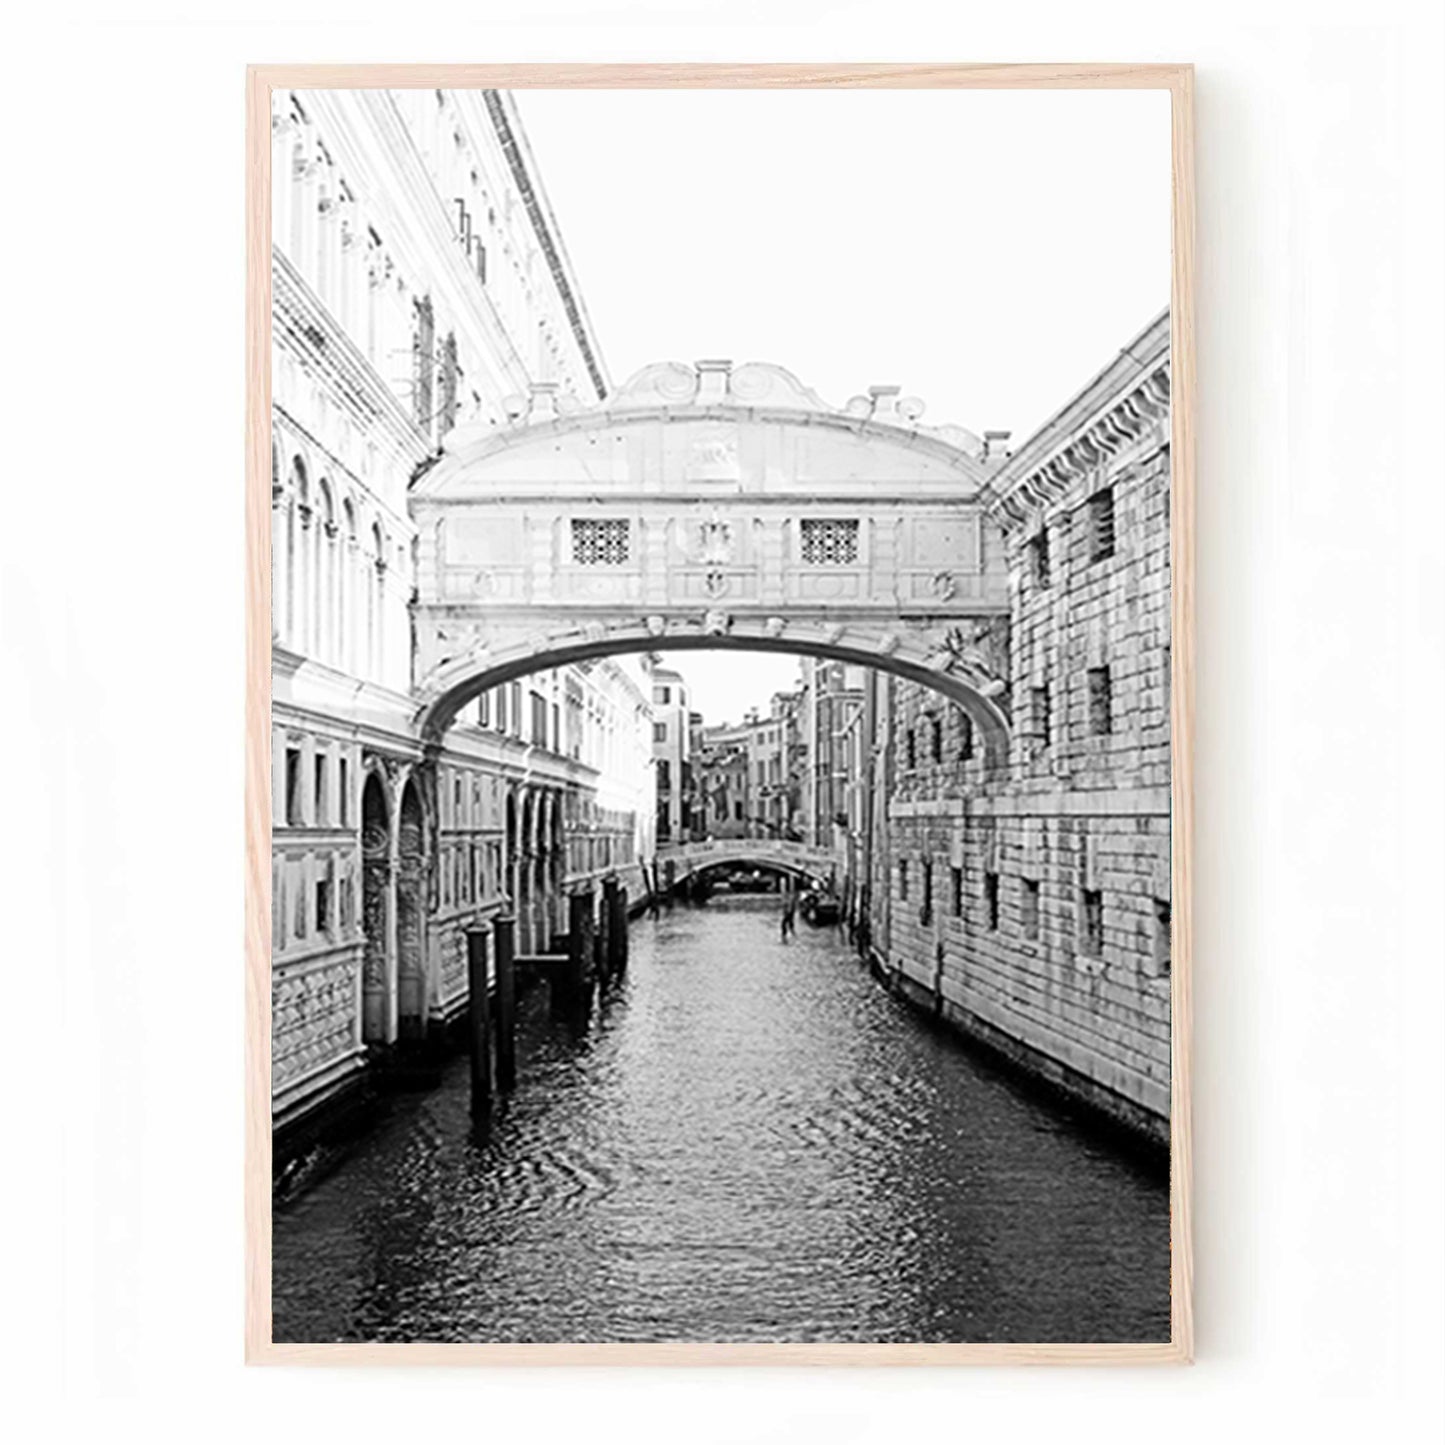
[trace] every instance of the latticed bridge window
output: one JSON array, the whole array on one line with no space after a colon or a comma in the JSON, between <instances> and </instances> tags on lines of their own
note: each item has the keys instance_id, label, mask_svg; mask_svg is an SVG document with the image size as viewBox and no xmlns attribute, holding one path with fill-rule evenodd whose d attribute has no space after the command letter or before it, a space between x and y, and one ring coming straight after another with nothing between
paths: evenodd
<instances>
[{"instance_id":1,"label":"latticed bridge window","mask_svg":"<svg viewBox=\"0 0 1445 1445\"><path fill-rule=\"evenodd\" d=\"M572 537L572 559L575 564L585 566L616 566L626 564L630 556L630 542L629 523L627 519L573 519L571 523Z\"/></svg>"},{"instance_id":2,"label":"latticed bridge window","mask_svg":"<svg viewBox=\"0 0 1445 1445\"><path fill-rule=\"evenodd\" d=\"M855 519L806 519L801 522L801 559L805 564L831 566L850 565L858 562L859 546L859 522Z\"/></svg>"}]
</instances>

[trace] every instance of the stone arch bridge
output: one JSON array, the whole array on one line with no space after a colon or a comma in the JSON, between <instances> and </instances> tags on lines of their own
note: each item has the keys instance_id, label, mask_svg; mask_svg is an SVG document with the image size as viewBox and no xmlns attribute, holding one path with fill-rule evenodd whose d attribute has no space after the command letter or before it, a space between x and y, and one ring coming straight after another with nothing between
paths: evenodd
<instances>
[{"instance_id":1,"label":"stone arch bridge","mask_svg":"<svg viewBox=\"0 0 1445 1445\"><path fill-rule=\"evenodd\" d=\"M658 847L656 862L673 883L682 883L699 873L721 866L746 866L772 870L819 882L825 882L837 868L838 859L831 851L788 840L739 838L701 841Z\"/></svg>"},{"instance_id":2,"label":"stone arch bridge","mask_svg":"<svg viewBox=\"0 0 1445 1445\"><path fill-rule=\"evenodd\" d=\"M874 666L930 685L966 709L993 756L1005 754L1008 734L1008 588L1001 532L989 509L989 479L1003 459L963 428L922 426L922 404L881 386L834 409L776 365L706 361L646 367L598 408L570 411L551 385L535 386L507 429L450 433L443 455L414 481L410 502L418 533L417 597L414 605L417 724L435 742L471 698L525 673L618 652L734 648L809 654Z\"/></svg>"}]
</instances>

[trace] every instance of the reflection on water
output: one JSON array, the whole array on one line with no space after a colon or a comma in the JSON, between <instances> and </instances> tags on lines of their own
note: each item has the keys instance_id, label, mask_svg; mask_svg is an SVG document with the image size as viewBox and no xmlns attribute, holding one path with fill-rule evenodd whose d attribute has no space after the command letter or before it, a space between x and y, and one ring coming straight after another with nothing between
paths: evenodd
<instances>
[{"instance_id":1,"label":"reflection on water","mask_svg":"<svg viewBox=\"0 0 1445 1445\"><path fill-rule=\"evenodd\" d=\"M872 982L832 931L803 928L789 945L778 940L776 898L726 898L634 924L631 970L580 1043L547 1019L544 988L525 997L519 1038L520 1082L483 1146L471 1138L465 1059L450 1068L440 1091L399 1101L387 1119L337 1171L275 1214L273 1335L277 1340L620 1341L1027 1341L1168 1339L1168 1183L974 1060L953 1040L925 1026Z\"/></svg>"}]
</instances>

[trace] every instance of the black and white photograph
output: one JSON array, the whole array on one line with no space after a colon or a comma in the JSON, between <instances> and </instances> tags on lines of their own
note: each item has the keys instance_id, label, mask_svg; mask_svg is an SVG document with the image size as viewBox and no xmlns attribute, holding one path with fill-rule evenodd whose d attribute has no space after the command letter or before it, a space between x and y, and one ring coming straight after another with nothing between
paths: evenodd
<instances>
[{"instance_id":1,"label":"black and white photograph","mask_svg":"<svg viewBox=\"0 0 1445 1445\"><path fill-rule=\"evenodd\" d=\"M1360 1445L1445 1439L1445 909L1445 502L1439 425L1445 385L1445 8L1416 1L970 6L936 0L374 0L94 5L22 8L11 25L5 266L11 385L0 589L8 1030L6 1399L20 1440L280 1445L452 1438L548 1445L1036 1445Z\"/></svg>"},{"instance_id":2,"label":"black and white photograph","mask_svg":"<svg viewBox=\"0 0 1445 1445\"><path fill-rule=\"evenodd\" d=\"M447 89L276 88L271 95L271 1312L275 1343L1168 1343L1171 1337L1171 986L1176 922L1171 841L1171 117L1168 91Z\"/></svg>"}]
</instances>

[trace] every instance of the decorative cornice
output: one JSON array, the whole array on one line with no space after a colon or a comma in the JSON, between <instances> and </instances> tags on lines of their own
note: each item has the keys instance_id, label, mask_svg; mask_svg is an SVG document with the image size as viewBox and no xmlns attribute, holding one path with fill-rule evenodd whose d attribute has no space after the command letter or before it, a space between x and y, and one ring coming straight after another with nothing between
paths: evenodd
<instances>
[{"instance_id":1,"label":"decorative cornice","mask_svg":"<svg viewBox=\"0 0 1445 1445\"><path fill-rule=\"evenodd\" d=\"M1170 410L1170 318L1167 310L1118 354L1117 359L1027 440L988 481L982 499L1005 531L1018 528L1134 447L1152 432L1167 441Z\"/></svg>"}]
</instances>

